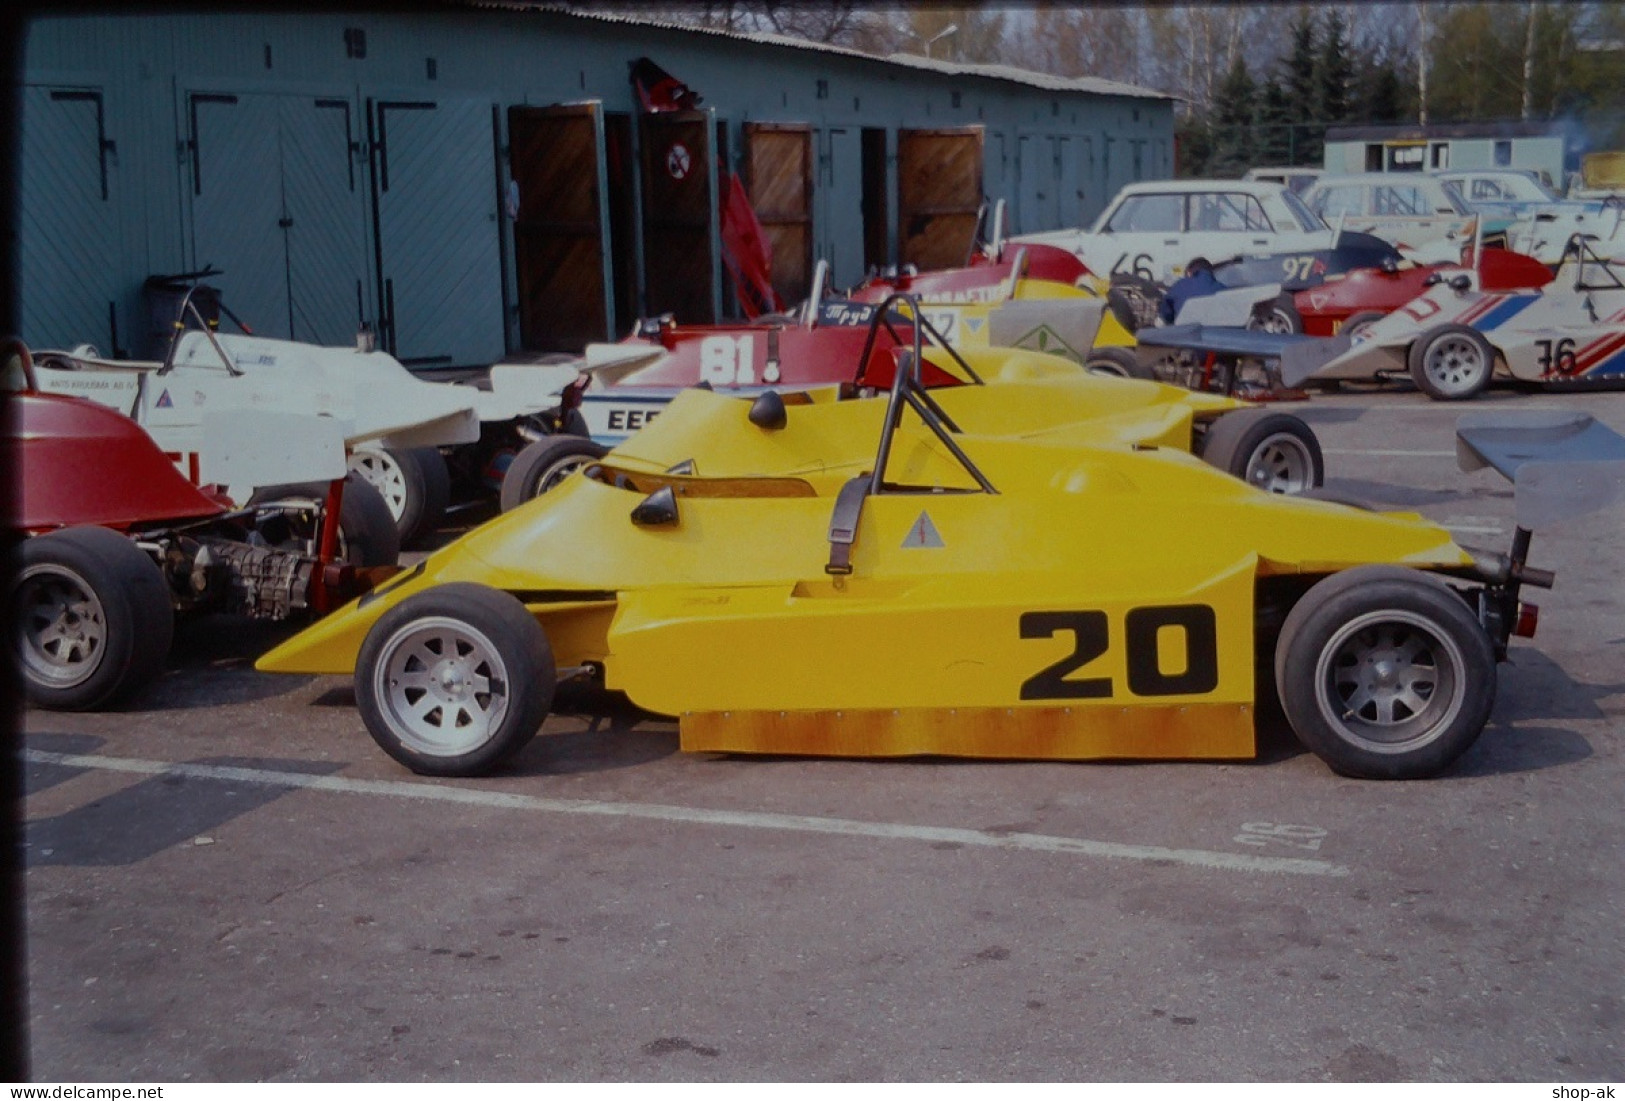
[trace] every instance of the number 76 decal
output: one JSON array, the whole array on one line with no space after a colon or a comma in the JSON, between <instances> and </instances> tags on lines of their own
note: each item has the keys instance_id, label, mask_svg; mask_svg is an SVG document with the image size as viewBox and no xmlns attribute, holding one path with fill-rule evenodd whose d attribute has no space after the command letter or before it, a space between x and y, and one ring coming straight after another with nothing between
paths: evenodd
<instances>
[{"instance_id":1,"label":"number 76 decal","mask_svg":"<svg viewBox=\"0 0 1625 1101\"><path fill-rule=\"evenodd\" d=\"M1218 684L1217 637L1215 611L1207 605L1144 606L1127 611L1123 623L1128 689L1135 696L1197 695L1212 691ZM1066 630L1073 635L1073 652L1024 680L1020 692L1021 700L1113 698L1115 684L1109 676L1070 678L1070 674L1086 668L1111 650L1111 633L1107 613L1096 611L1043 611L1022 613L1019 632L1024 639L1050 638ZM1184 641L1184 668L1174 672L1164 671L1159 635L1165 628L1178 630Z\"/></svg>"}]
</instances>

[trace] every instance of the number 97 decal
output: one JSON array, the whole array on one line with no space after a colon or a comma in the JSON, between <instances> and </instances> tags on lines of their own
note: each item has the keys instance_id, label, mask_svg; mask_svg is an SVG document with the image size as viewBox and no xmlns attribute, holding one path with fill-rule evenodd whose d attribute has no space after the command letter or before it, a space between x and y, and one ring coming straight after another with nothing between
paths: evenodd
<instances>
[{"instance_id":1,"label":"number 97 decal","mask_svg":"<svg viewBox=\"0 0 1625 1101\"><path fill-rule=\"evenodd\" d=\"M1136 607L1125 614L1123 626L1128 692L1141 697L1206 694L1218 685L1217 633L1215 612L1209 605L1190 605ZM1022 700L1069 699L1105 699L1115 696L1114 680L1109 676L1071 677L1108 653L1112 646L1108 615L1103 611L1053 611L1022 613L1019 632L1024 639L1050 638L1065 631L1073 634L1073 652L1024 680L1019 693ZM1183 661L1163 653L1163 631L1176 632L1183 641ZM1170 669L1163 666L1165 655L1170 659Z\"/></svg>"}]
</instances>

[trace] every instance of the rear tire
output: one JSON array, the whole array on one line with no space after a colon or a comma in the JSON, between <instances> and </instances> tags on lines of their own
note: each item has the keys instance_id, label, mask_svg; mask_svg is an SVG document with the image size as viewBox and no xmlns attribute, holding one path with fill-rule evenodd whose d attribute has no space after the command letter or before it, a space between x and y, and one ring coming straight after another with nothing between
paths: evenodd
<instances>
[{"instance_id":1,"label":"rear tire","mask_svg":"<svg viewBox=\"0 0 1625 1101\"><path fill-rule=\"evenodd\" d=\"M411 546L438 529L444 519L450 496L450 477L444 458L436 448L388 449L365 445L353 450L348 460L350 470L360 475L376 489L388 507L398 531L400 546Z\"/></svg>"},{"instance_id":2,"label":"rear tire","mask_svg":"<svg viewBox=\"0 0 1625 1101\"><path fill-rule=\"evenodd\" d=\"M401 545L396 521L377 489L359 473L353 471L346 475L340 515L339 557L355 566L366 567L397 564ZM285 503L290 509L292 525L272 531L260 519L261 535L273 545L289 548L294 546L293 540L313 543L320 535L316 526L317 508L325 502L328 492L327 483L306 483L263 487L250 498L249 506L267 509Z\"/></svg>"},{"instance_id":3,"label":"rear tire","mask_svg":"<svg viewBox=\"0 0 1625 1101\"><path fill-rule=\"evenodd\" d=\"M562 434L547 437L527 445L514 459L504 476L500 492L501 511L506 512L550 490L571 473L603 457L608 449L586 437Z\"/></svg>"},{"instance_id":4,"label":"rear tire","mask_svg":"<svg viewBox=\"0 0 1625 1101\"><path fill-rule=\"evenodd\" d=\"M1247 408L1224 413L1211 424L1202 443L1200 457L1210 464L1264 491L1284 495L1296 495L1322 485L1324 480L1324 462L1321 448L1313 431L1301 418L1291 414L1256 408Z\"/></svg>"},{"instance_id":5,"label":"rear tire","mask_svg":"<svg viewBox=\"0 0 1625 1101\"><path fill-rule=\"evenodd\" d=\"M1495 352L1481 334L1466 325L1446 324L1428 331L1412 343L1408 355L1409 372L1419 388L1435 400L1454 401L1472 398L1488 386L1494 371Z\"/></svg>"},{"instance_id":6,"label":"rear tire","mask_svg":"<svg viewBox=\"0 0 1625 1101\"><path fill-rule=\"evenodd\" d=\"M1120 347L1098 347L1090 350L1083 365L1087 373L1117 377L1151 380L1155 374L1148 365L1143 365L1136 354L1129 349Z\"/></svg>"},{"instance_id":7,"label":"rear tire","mask_svg":"<svg viewBox=\"0 0 1625 1101\"><path fill-rule=\"evenodd\" d=\"M1325 578L1305 593L1285 620L1275 650L1274 669L1281 702L1292 727L1304 744L1341 775L1369 779L1408 779L1432 776L1447 767L1472 745L1488 720L1495 697L1496 669L1492 642L1464 600L1446 584L1430 575L1394 566L1360 566Z\"/></svg>"},{"instance_id":8,"label":"rear tire","mask_svg":"<svg viewBox=\"0 0 1625 1101\"><path fill-rule=\"evenodd\" d=\"M356 663L355 688L358 707L369 733L386 753L419 775L474 777L486 773L524 747L538 731L550 709L556 684L556 670L550 645L539 623L513 595L478 584L453 583L419 592L383 615L367 634Z\"/></svg>"},{"instance_id":9,"label":"rear tire","mask_svg":"<svg viewBox=\"0 0 1625 1101\"><path fill-rule=\"evenodd\" d=\"M36 705L56 710L91 711L111 706L157 676L169 652L175 625L170 590L158 565L128 537L101 527L78 527L39 536L21 543L12 594L13 650L22 673L27 699Z\"/></svg>"}]
</instances>

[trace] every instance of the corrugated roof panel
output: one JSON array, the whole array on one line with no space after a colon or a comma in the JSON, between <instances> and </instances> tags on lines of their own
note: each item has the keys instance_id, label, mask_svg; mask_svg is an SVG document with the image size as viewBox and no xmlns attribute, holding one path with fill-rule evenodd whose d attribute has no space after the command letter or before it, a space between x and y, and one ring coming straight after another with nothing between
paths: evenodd
<instances>
[{"instance_id":1,"label":"corrugated roof panel","mask_svg":"<svg viewBox=\"0 0 1625 1101\"><path fill-rule=\"evenodd\" d=\"M1003 81L1054 92L1079 93L1173 102L1177 96L1125 83L1092 77L1064 77L1003 65L959 63L906 54L894 54L883 57L841 46L766 32L748 32L678 23L603 11L587 11L549 3L528 3L523 0L457 0L457 6L521 12L541 12L600 22L656 28L812 52L818 52L952 76L967 76Z\"/></svg>"}]
</instances>

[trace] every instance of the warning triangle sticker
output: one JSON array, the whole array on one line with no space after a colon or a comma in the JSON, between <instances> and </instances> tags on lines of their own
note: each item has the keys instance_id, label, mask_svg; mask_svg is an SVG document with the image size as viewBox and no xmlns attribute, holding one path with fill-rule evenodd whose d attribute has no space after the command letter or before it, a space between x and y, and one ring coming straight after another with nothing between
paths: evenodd
<instances>
[{"instance_id":1,"label":"warning triangle sticker","mask_svg":"<svg viewBox=\"0 0 1625 1101\"><path fill-rule=\"evenodd\" d=\"M1077 360L1083 358L1049 326L1041 324L1015 342L1017 347L1054 354L1060 354Z\"/></svg>"},{"instance_id":2,"label":"warning triangle sticker","mask_svg":"<svg viewBox=\"0 0 1625 1101\"><path fill-rule=\"evenodd\" d=\"M166 409L175 407L169 392L166 388L160 395L155 405L156 408Z\"/></svg>"},{"instance_id":3,"label":"warning triangle sticker","mask_svg":"<svg viewBox=\"0 0 1625 1101\"><path fill-rule=\"evenodd\" d=\"M903 548L943 548L945 544L939 532L926 511L922 511L919 517L910 528L902 544Z\"/></svg>"}]
</instances>

